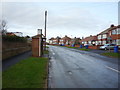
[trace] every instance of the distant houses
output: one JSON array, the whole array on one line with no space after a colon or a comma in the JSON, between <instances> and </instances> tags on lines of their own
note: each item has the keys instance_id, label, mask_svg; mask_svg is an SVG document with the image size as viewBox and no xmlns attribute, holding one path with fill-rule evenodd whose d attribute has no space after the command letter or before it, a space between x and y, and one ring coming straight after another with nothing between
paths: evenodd
<instances>
[{"instance_id":1,"label":"distant houses","mask_svg":"<svg viewBox=\"0 0 120 90\"><path fill-rule=\"evenodd\" d=\"M7 32L3 35L13 36L17 36L22 37L23 35L23 33L21 32Z\"/></svg>"},{"instance_id":2,"label":"distant houses","mask_svg":"<svg viewBox=\"0 0 120 90\"><path fill-rule=\"evenodd\" d=\"M116 26L112 25L110 27L105 30L104 30L96 35L93 36L91 35L87 37L81 39L79 38L74 37L76 38L71 38L66 35L65 36L60 38L61 37L57 38L53 38L53 36L50 40L49 38L49 44L60 44L58 45L62 44L67 45L73 45L73 44L77 45L75 44L79 45L83 45L86 46L84 45L95 46L100 46L108 43L117 44L115 45L120 46L120 25Z\"/></svg>"}]
</instances>

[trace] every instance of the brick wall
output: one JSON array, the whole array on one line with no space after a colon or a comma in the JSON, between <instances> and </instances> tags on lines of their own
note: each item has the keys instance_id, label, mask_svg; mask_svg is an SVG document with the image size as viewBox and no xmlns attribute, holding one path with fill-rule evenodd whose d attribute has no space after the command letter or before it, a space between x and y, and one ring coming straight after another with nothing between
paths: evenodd
<instances>
[{"instance_id":1,"label":"brick wall","mask_svg":"<svg viewBox=\"0 0 120 90\"><path fill-rule=\"evenodd\" d=\"M88 46L89 49L99 49L100 45L96 46Z\"/></svg>"},{"instance_id":2,"label":"brick wall","mask_svg":"<svg viewBox=\"0 0 120 90\"><path fill-rule=\"evenodd\" d=\"M2 44L2 60L6 59L11 57L22 53L27 51L31 50L31 44L26 43L14 42L7 42L3 41Z\"/></svg>"}]
</instances>

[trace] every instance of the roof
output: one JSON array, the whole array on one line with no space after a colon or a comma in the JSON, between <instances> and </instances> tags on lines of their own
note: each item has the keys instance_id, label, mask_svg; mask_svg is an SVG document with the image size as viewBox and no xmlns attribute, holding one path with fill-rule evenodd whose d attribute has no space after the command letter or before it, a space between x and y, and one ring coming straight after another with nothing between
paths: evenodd
<instances>
[{"instance_id":1,"label":"roof","mask_svg":"<svg viewBox=\"0 0 120 90\"><path fill-rule=\"evenodd\" d=\"M66 39L71 40L71 38L66 35L64 35L66 36L60 39Z\"/></svg>"},{"instance_id":2,"label":"roof","mask_svg":"<svg viewBox=\"0 0 120 90\"><path fill-rule=\"evenodd\" d=\"M81 40L84 41L90 41L97 40L97 36L96 35L94 36L90 36L83 39Z\"/></svg>"},{"instance_id":3,"label":"roof","mask_svg":"<svg viewBox=\"0 0 120 90\"><path fill-rule=\"evenodd\" d=\"M114 26L107 29L98 34L98 35L101 34L105 34L112 30L119 28L120 28L120 25L116 26Z\"/></svg>"},{"instance_id":4,"label":"roof","mask_svg":"<svg viewBox=\"0 0 120 90\"><path fill-rule=\"evenodd\" d=\"M38 38L41 37L41 35L39 34L32 37L32 38ZM43 36L43 35L42 36Z\"/></svg>"}]
</instances>

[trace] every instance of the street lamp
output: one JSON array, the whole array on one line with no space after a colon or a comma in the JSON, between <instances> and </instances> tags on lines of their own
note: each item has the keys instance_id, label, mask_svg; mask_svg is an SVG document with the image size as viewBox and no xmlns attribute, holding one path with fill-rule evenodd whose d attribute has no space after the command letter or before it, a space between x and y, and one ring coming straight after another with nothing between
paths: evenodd
<instances>
[{"instance_id":1,"label":"street lamp","mask_svg":"<svg viewBox=\"0 0 120 90\"><path fill-rule=\"evenodd\" d=\"M107 38L109 42L109 53L110 51L110 41L113 39L110 37Z\"/></svg>"},{"instance_id":2,"label":"street lamp","mask_svg":"<svg viewBox=\"0 0 120 90\"><path fill-rule=\"evenodd\" d=\"M45 11L45 51L46 49L46 28L47 16L47 11Z\"/></svg>"}]
</instances>

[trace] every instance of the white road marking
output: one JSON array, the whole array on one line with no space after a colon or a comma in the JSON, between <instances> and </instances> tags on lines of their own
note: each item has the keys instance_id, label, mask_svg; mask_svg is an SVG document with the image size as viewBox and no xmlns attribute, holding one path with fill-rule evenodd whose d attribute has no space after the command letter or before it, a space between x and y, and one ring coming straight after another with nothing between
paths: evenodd
<instances>
[{"instance_id":1,"label":"white road marking","mask_svg":"<svg viewBox=\"0 0 120 90\"><path fill-rule=\"evenodd\" d=\"M114 71L120 73L120 71L117 70L108 66L105 66L105 67Z\"/></svg>"},{"instance_id":2,"label":"white road marking","mask_svg":"<svg viewBox=\"0 0 120 90\"><path fill-rule=\"evenodd\" d=\"M55 55L55 53L52 54Z\"/></svg>"}]
</instances>

